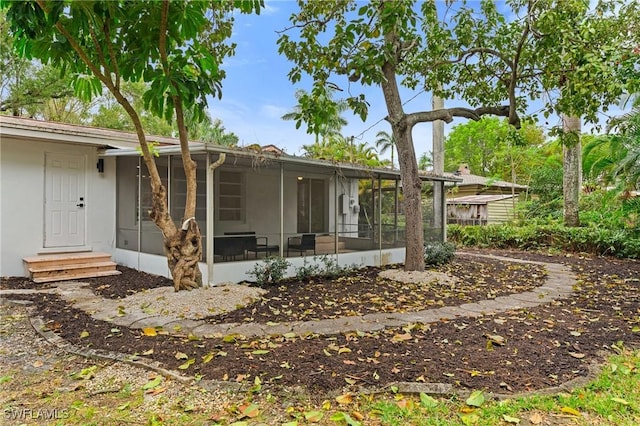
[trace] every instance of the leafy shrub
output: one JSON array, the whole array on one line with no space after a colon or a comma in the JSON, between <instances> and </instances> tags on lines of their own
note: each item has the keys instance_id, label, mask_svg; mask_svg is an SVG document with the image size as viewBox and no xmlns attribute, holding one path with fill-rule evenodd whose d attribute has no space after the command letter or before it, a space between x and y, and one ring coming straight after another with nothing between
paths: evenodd
<instances>
[{"instance_id":1,"label":"leafy shrub","mask_svg":"<svg viewBox=\"0 0 640 426\"><path fill-rule=\"evenodd\" d=\"M440 265L448 263L452 260L455 255L456 245L450 242L429 242L424 245L424 254L425 264L430 265Z\"/></svg>"},{"instance_id":2,"label":"leafy shrub","mask_svg":"<svg viewBox=\"0 0 640 426\"><path fill-rule=\"evenodd\" d=\"M266 257L261 264L256 264L248 274L251 276L255 276L256 283L261 285L277 283L283 279L288 268L292 264L282 257Z\"/></svg>"},{"instance_id":3,"label":"leafy shrub","mask_svg":"<svg viewBox=\"0 0 640 426\"><path fill-rule=\"evenodd\" d=\"M326 255L322 255L320 256L314 256L314 263L307 264L305 259L303 266L296 268L296 278L301 279L307 279L313 276L334 277L344 275L358 268L357 264L343 267L339 266L334 257Z\"/></svg>"},{"instance_id":4,"label":"leafy shrub","mask_svg":"<svg viewBox=\"0 0 640 426\"><path fill-rule=\"evenodd\" d=\"M320 264L312 263L308 263L305 257L304 261L303 266L295 268L295 274L297 279L301 280L308 279L312 277L320 274L321 270Z\"/></svg>"},{"instance_id":5,"label":"leafy shrub","mask_svg":"<svg viewBox=\"0 0 640 426\"><path fill-rule=\"evenodd\" d=\"M585 252L600 255L613 255L618 257L635 258L640 258L640 238L636 237L631 230L601 228L593 226L573 228L557 224L516 226L504 225L468 226L450 225L448 229L448 238L461 246L471 246L501 248L515 248L524 250L545 248L577 252Z\"/></svg>"}]
</instances>

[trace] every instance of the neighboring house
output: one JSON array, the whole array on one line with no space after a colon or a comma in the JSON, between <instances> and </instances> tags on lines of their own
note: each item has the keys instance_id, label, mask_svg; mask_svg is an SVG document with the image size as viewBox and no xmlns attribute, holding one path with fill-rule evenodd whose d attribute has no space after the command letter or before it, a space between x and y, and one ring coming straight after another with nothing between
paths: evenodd
<instances>
[{"instance_id":1,"label":"neighboring house","mask_svg":"<svg viewBox=\"0 0 640 426\"><path fill-rule=\"evenodd\" d=\"M393 192L396 202L390 202L380 188L399 187L400 174L397 170L375 169L291 156L271 147L266 150L231 148L210 144L193 143L190 149L198 166L197 218L203 235L204 257L201 266L204 281L212 284L245 280L258 259L266 255L291 255L290 262L299 267L315 253L332 255L338 264L378 265L402 262L404 258L403 224L398 201L398 190ZM148 217L151 193L145 166L138 153L135 134L108 130L0 116L0 276L25 275L22 259L39 254L99 251L109 253L117 263L157 274L169 275L160 231ZM186 186L177 141L170 138L149 138L159 143L158 168L169 194L169 207L174 220L181 220ZM429 176L423 178L426 185L443 185L457 179ZM261 248L242 246L240 252L224 251L233 245L257 240ZM433 230L434 218L428 218L424 232L429 235L443 235L442 230ZM313 246L305 248L301 241L302 234L314 234ZM222 166L214 170L209 167L224 152L227 158ZM383 217L395 224L395 229L383 228Z\"/></svg>"},{"instance_id":2,"label":"neighboring house","mask_svg":"<svg viewBox=\"0 0 640 426\"><path fill-rule=\"evenodd\" d=\"M447 199L447 223L451 224L470 225L483 225L507 222L513 218L514 204L514 198L510 195L469 195L466 196Z\"/></svg>"},{"instance_id":3,"label":"neighboring house","mask_svg":"<svg viewBox=\"0 0 640 426\"><path fill-rule=\"evenodd\" d=\"M467 225L484 225L494 223L503 223L513 219L516 204L521 193L527 190L527 186L471 174L468 166L463 164L455 173L445 173L445 176L461 178L462 182L453 185L447 184L447 223Z\"/></svg>"}]
</instances>

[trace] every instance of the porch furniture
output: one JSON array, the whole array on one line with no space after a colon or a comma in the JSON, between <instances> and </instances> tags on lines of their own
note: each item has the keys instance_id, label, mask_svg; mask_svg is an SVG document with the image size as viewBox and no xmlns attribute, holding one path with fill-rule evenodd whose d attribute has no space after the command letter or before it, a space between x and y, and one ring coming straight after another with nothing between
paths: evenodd
<instances>
[{"instance_id":1,"label":"porch furniture","mask_svg":"<svg viewBox=\"0 0 640 426\"><path fill-rule=\"evenodd\" d=\"M245 251L248 244L247 239L248 237L222 236L224 237L214 237L214 254L222 257L224 261L231 260L235 260L236 256L242 255L245 258Z\"/></svg>"},{"instance_id":2,"label":"porch furniture","mask_svg":"<svg viewBox=\"0 0 640 426\"><path fill-rule=\"evenodd\" d=\"M222 256L224 261L231 260L235 260L236 256L242 255L245 260L247 257L247 250L248 250L256 246L256 239L255 232L225 232L224 236L214 237L214 254Z\"/></svg>"},{"instance_id":3,"label":"porch furniture","mask_svg":"<svg viewBox=\"0 0 640 426\"><path fill-rule=\"evenodd\" d=\"M254 231L242 231L240 232L224 232L224 236L214 238L214 253L223 257L223 260L235 260L236 256L242 255L244 260L248 258L248 253L253 252L257 260L258 253L266 253L268 257L272 253L279 252L279 245L268 245L268 237L256 237Z\"/></svg>"},{"instance_id":4,"label":"porch furniture","mask_svg":"<svg viewBox=\"0 0 640 426\"><path fill-rule=\"evenodd\" d=\"M315 234L302 234L302 236L288 237L287 242L287 257L289 257L289 253L292 249L294 251L300 252L301 255L307 253L305 252L309 250L313 250L315 256L316 254L316 238Z\"/></svg>"},{"instance_id":5,"label":"porch furniture","mask_svg":"<svg viewBox=\"0 0 640 426\"><path fill-rule=\"evenodd\" d=\"M276 245L268 246L268 237L255 237L255 231L240 231L236 232L234 231L232 232L224 232L224 235L250 237L245 239L246 245L245 249L247 253L246 259L248 255L248 252L254 252L256 259L259 252L263 252L268 254L269 256L271 252L278 252L280 247ZM264 241L260 243L257 241Z\"/></svg>"},{"instance_id":6,"label":"porch furniture","mask_svg":"<svg viewBox=\"0 0 640 426\"><path fill-rule=\"evenodd\" d=\"M266 253L266 256L271 256L271 253L279 253L279 246L277 245L269 245L268 242L265 244L257 244L253 247L247 249L247 252L254 252L256 260L258 256L258 253ZM266 237L256 237L259 238L265 238L266 240Z\"/></svg>"}]
</instances>

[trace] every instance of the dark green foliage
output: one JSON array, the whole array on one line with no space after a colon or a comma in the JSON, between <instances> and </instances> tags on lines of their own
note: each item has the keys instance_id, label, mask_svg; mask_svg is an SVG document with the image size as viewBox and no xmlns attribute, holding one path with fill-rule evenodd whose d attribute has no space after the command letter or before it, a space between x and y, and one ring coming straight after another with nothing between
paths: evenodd
<instances>
[{"instance_id":1,"label":"dark green foliage","mask_svg":"<svg viewBox=\"0 0 640 426\"><path fill-rule=\"evenodd\" d=\"M256 282L259 285L272 284L277 283L283 279L289 266L291 265L287 260L281 257L266 257L261 264L256 264L249 273L250 276L255 276Z\"/></svg>"},{"instance_id":2,"label":"dark green foliage","mask_svg":"<svg viewBox=\"0 0 640 426\"><path fill-rule=\"evenodd\" d=\"M448 263L453 259L455 255L456 245L450 242L427 242L424 247L424 256L426 265L440 265Z\"/></svg>"},{"instance_id":3,"label":"dark green foliage","mask_svg":"<svg viewBox=\"0 0 640 426\"><path fill-rule=\"evenodd\" d=\"M536 195L543 203L547 203L558 198L562 197L562 178L563 172L561 163L554 161L549 161L549 162L538 168L532 173L532 180L529 186L532 193Z\"/></svg>"},{"instance_id":4,"label":"dark green foliage","mask_svg":"<svg viewBox=\"0 0 640 426\"><path fill-rule=\"evenodd\" d=\"M622 230L635 237L640 237L640 198L634 197L625 197L625 191L613 190L608 191L602 190L597 190L587 194L583 194L580 203L580 221L593 227Z\"/></svg>"},{"instance_id":5,"label":"dark green foliage","mask_svg":"<svg viewBox=\"0 0 640 426\"><path fill-rule=\"evenodd\" d=\"M533 225L522 226L499 225L477 226L469 226L449 225L448 230L448 238L461 246L469 246L522 249L523 250L547 248L575 252L583 252L601 255L611 255L628 258L640 258L640 237L634 236L631 231L620 229L609 229L593 227L566 227L560 224Z\"/></svg>"}]
</instances>

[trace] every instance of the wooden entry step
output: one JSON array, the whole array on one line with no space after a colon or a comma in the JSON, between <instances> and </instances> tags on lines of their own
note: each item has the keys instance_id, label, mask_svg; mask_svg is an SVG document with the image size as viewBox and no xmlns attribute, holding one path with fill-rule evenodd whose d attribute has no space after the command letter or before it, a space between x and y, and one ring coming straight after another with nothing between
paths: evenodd
<instances>
[{"instance_id":1,"label":"wooden entry step","mask_svg":"<svg viewBox=\"0 0 640 426\"><path fill-rule=\"evenodd\" d=\"M64 253L27 257L23 259L28 273L30 277L34 282L39 283L90 278L121 274L116 269L116 263L111 261L111 256L107 253L81 252L83 253Z\"/></svg>"}]
</instances>

